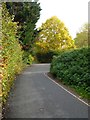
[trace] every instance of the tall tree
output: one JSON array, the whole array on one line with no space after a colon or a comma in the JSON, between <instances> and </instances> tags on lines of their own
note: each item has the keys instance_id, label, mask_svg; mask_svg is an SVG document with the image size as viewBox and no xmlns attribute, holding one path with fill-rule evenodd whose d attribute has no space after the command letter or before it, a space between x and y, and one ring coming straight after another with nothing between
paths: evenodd
<instances>
[{"instance_id":1,"label":"tall tree","mask_svg":"<svg viewBox=\"0 0 90 120\"><path fill-rule=\"evenodd\" d=\"M69 32L68 30L65 26L64 23L55 16L51 17L50 19L46 20L46 22L42 24L42 25L39 29L40 31L41 29L41 31L38 36L36 44L36 50L39 51L43 52L46 51L57 51L63 49L69 49L74 47L74 43L70 35L69 36Z\"/></svg>"},{"instance_id":2,"label":"tall tree","mask_svg":"<svg viewBox=\"0 0 90 120\"><path fill-rule=\"evenodd\" d=\"M27 49L30 47L34 40L36 35L36 30L37 32L36 27L36 23L38 20L40 16L40 12L41 8L40 7L40 3L38 3L34 1L35 2L7 2L6 4L10 14L13 15L14 15L14 21L17 22L18 22L18 24L20 27L18 31L20 33L20 37L19 39L22 44L26 50Z\"/></svg>"},{"instance_id":3,"label":"tall tree","mask_svg":"<svg viewBox=\"0 0 90 120\"><path fill-rule=\"evenodd\" d=\"M74 39L75 41L75 45L78 47L76 48L87 47L88 45L89 38L88 40L89 37L90 39L89 35L90 37L90 24L84 24L81 28L81 30L76 34L76 38Z\"/></svg>"}]
</instances>

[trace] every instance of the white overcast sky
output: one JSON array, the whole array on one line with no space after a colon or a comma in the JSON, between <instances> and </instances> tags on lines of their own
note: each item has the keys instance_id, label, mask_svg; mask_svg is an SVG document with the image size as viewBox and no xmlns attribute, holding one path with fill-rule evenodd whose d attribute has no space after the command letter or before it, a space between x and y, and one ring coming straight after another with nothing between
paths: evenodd
<instances>
[{"instance_id":1,"label":"white overcast sky","mask_svg":"<svg viewBox=\"0 0 90 120\"><path fill-rule=\"evenodd\" d=\"M49 18L53 16L57 16L60 20L64 22L65 25L68 29L70 34L74 39L76 35L76 34L79 30L80 28L83 24L88 22L88 4L89 0L39 0L40 5L42 10L40 13L41 14L40 17L39 21L37 23L37 27L40 27L42 23L43 23Z\"/></svg>"}]
</instances>

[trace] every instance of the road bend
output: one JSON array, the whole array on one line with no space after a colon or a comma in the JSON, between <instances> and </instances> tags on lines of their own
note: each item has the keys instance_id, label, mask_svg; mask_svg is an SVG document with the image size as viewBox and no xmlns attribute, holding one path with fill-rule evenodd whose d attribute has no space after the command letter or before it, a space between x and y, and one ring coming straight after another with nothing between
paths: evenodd
<instances>
[{"instance_id":1,"label":"road bend","mask_svg":"<svg viewBox=\"0 0 90 120\"><path fill-rule=\"evenodd\" d=\"M5 115L4 117L7 118L88 118L88 105L85 104L69 93L49 79L45 74L45 73L49 72L50 66L50 64L33 64L32 66L28 67L19 75L17 77L14 83L14 85L10 93L7 103L5 107L6 108Z\"/></svg>"}]
</instances>

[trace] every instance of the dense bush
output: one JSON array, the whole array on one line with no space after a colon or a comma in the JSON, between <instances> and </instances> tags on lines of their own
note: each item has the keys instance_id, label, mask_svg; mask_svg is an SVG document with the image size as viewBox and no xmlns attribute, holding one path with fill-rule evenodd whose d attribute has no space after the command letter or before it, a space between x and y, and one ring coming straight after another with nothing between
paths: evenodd
<instances>
[{"instance_id":1,"label":"dense bush","mask_svg":"<svg viewBox=\"0 0 90 120\"><path fill-rule=\"evenodd\" d=\"M43 63L51 63L51 62L53 58L53 56L57 56L65 52L67 50L61 50L57 51L50 51L42 52L44 51L35 53L36 59L37 57L38 62ZM70 51L70 50L69 49L69 51Z\"/></svg>"},{"instance_id":2,"label":"dense bush","mask_svg":"<svg viewBox=\"0 0 90 120\"><path fill-rule=\"evenodd\" d=\"M47 52L37 52L36 55L38 62L43 63L51 63L52 59L54 55L57 55L57 53L53 51L49 51Z\"/></svg>"},{"instance_id":3,"label":"dense bush","mask_svg":"<svg viewBox=\"0 0 90 120\"><path fill-rule=\"evenodd\" d=\"M2 43L3 51L2 49L3 63L3 77L2 82L3 98L2 96L3 100L3 103L5 103L6 99L12 85L15 75L15 74L20 72L22 67L22 55L21 46L19 44L17 36L17 29L18 27L16 22L12 22L11 16L9 14L5 6L5 4L3 4L2 7Z\"/></svg>"},{"instance_id":4,"label":"dense bush","mask_svg":"<svg viewBox=\"0 0 90 120\"><path fill-rule=\"evenodd\" d=\"M66 84L73 86L77 88L81 88L82 89L89 95L90 91L89 83L90 79L89 68L89 60L90 48L80 48L82 49L78 49L68 52L66 52L62 54L57 57L54 57L52 61L50 70L52 74L53 74L62 81Z\"/></svg>"},{"instance_id":5,"label":"dense bush","mask_svg":"<svg viewBox=\"0 0 90 120\"><path fill-rule=\"evenodd\" d=\"M27 64L30 65L33 63L34 59L34 58L30 52L28 51L23 51L23 57L22 55L23 62L26 66Z\"/></svg>"}]
</instances>

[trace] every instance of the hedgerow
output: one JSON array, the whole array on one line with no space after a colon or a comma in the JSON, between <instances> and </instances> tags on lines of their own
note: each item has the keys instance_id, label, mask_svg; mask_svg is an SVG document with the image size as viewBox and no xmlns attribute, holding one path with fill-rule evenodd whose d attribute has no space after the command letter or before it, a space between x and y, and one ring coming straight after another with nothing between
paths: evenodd
<instances>
[{"instance_id":1,"label":"hedgerow","mask_svg":"<svg viewBox=\"0 0 90 120\"><path fill-rule=\"evenodd\" d=\"M51 62L53 58L53 56L57 56L67 50L63 50L59 51L61 50L57 51L53 51L49 50L50 51L43 51L41 52L39 51L35 53L36 57L38 61L38 62L43 63L51 63Z\"/></svg>"},{"instance_id":2,"label":"hedgerow","mask_svg":"<svg viewBox=\"0 0 90 120\"><path fill-rule=\"evenodd\" d=\"M53 57L53 55L57 55L56 54L54 51L42 52L44 51L40 52L37 52L36 55L38 62L43 63L50 63Z\"/></svg>"},{"instance_id":3,"label":"hedgerow","mask_svg":"<svg viewBox=\"0 0 90 120\"><path fill-rule=\"evenodd\" d=\"M54 57L51 64L50 71L53 75L54 75L61 81L65 84L72 86L76 89L77 89L78 93L79 91L80 93L83 97L89 97L90 93L89 80L90 82L89 66L89 61L90 48L83 48L79 49L76 49L72 51L63 53L60 55L56 57L54 55Z\"/></svg>"},{"instance_id":4,"label":"hedgerow","mask_svg":"<svg viewBox=\"0 0 90 120\"><path fill-rule=\"evenodd\" d=\"M17 31L18 27L16 22L12 22L13 20L13 19L9 14L4 3L2 5L2 48L3 64L3 72L2 87L2 100L4 104L6 101L6 97L7 99L8 94L13 83L13 81L15 77L15 75L21 71L23 62L22 61L22 54L23 54L21 50L21 47L18 41Z\"/></svg>"}]
</instances>

